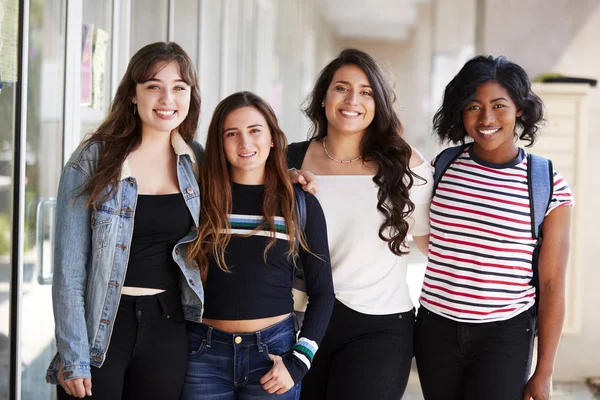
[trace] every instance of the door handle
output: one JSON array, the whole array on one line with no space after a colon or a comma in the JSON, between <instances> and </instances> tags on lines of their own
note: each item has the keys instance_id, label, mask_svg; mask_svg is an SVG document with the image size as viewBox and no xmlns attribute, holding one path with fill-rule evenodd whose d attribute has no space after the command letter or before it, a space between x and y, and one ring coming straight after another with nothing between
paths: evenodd
<instances>
[{"instance_id":1,"label":"door handle","mask_svg":"<svg viewBox=\"0 0 600 400\"><path fill-rule=\"evenodd\" d=\"M38 273L37 280L40 285L52 284L54 254L53 250L54 238L54 228L56 205L56 199L50 198L39 201L37 205L36 216L36 235L37 259L37 269ZM50 245L47 254L44 249L45 239L45 232L46 220L48 223L49 233L48 240ZM45 258L46 254L48 259Z\"/></svg>"}]
</instances>

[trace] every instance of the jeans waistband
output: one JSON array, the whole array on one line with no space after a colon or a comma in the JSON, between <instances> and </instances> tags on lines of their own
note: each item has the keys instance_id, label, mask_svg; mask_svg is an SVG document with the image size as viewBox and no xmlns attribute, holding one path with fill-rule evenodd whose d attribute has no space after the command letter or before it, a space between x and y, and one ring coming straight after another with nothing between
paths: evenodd
<instances>
[{"instance_id":1,"label":"jeans waistband","mask_svg":"<svg viewBox=\"0 0 600 400\"><path fill-rule=\"evenodd\" d=\"M181 299L181 295L179 291L173 290L169 290L153 295L145 295L141 296L129 295L122 295L119 306L120 309L134 310L138 312L138 315L143 315L147 317L163 315L178 315L182 313Z\"/></svg>"},{"instance_id":2,"label":"jeans waistband","mask_svg":"<svg viewBox=\"0 0 600 400\"><path fill-rule=\"evenodd\" d=\"M292 313L287 318L262 330L254 332L236 333L226 332L205 324L187 321L187 327L188 331L206 338L208 347L213 342L234 346L249 346L267 343L278 338L283 335L293 333L294 331L294 318Z\"/></svg>"}]
</instances>

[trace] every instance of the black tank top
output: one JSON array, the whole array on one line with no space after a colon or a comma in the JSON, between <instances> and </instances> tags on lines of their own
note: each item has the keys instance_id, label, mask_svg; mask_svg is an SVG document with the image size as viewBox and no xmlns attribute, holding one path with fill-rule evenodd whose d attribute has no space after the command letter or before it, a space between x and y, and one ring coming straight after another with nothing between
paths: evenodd
<instances>
[{"instance_id":1,"label":"black tank top","mask_svg":"<svg viewBox=\"0 0 600 400\"><path fill-rule=\"evenodd\" d=\"M193 223L193 219L181 193L162 195L138 195L134 219L134 227L128 267L125 279L124 286L164 289L179 289L179 268L172 256L172 252L177 241L183 238L189 231Z\"/></svg>"}]
</instances>

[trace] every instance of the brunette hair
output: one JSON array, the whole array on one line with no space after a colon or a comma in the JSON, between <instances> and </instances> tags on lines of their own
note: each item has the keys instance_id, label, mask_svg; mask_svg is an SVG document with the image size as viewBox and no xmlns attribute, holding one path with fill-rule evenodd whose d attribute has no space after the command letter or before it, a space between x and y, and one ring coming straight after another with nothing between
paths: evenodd
<instances>
[{"instance_id":1,"label":"brunette hair","mask_svg":"<svg viewBox=\"0 0 600 400\"><path fill-rule=\"evenodd\" d=\"M409 197L409 191L413 184L413 174L409 167L412 150L402 137L402 128L400 120L394 108L396 98L392 85L374 58L365 52L355 49L345 49L321 71L303 111L312 122L312 127L309 139L324 139L327 135L327 127L328 123L325 110L321 105L326 96L327 91L337 70L346 65L357 65L366 75L372 88L375 105L375 116L360 144L360 155L365 162L374 162L378 168L373 180L379 186L377 209L386 217L379 230L379 237L388 243L389 249L396 255L406 254L402 249L409 227L406 217L414 211L414 205Z\"/></svg>"},{"instance_id":2,"label":"brunette hair","mask_svg":"<svg viewBox=\"0 0 600 400\"><path fill-rule=\"evenodd\" d=\"M522 110L522 115L516 118L516 127L520 132L515 131L515 136L528 143L526 147L532 146L536 140L540 124L543 120L543 102L533 91L527 74L523 68L502 56L495 58L491 56L477 56L467 62L458 73L446 87L442 105L436 113L433 119L434 132L442 142L464 143L468 135L464 127L462 115L464 110L473 99L479 86L488 82L496 82L507 91L518 110Z\"/></svg>"},{"instance_id":3,"label":"brunette hair","mask_svg":"<svg viewBox=\"0 0 600 400\"><path fill-rule=\"evenodd\" d=\"M268 250L276 243L276 230L273 218L280 212L286 223L286 232L289 238L289 254L295 262L299 246L308 250L295 213L295 197L293 188L287 172L286 158L287 142L286 136L280 128L274 110L261 98L253 93L244 91L235 93L227 97L217 105L208 128L205 153L200 170L201 207L198 239L190 245L188 256L191 262L194 258L198 263L202 279L205 283L208 275L208 260L211 255L223 271L230 271L225 261L225 250L233 234L229 233L230 225L228 217L232 209L232 198L229 169L224 149L224 124L227 117L231 112L244 107L251 107L258 111L265 119L272 137L273 146L266 161L264 179L264 193L262 201L263 222L256 230L262 229L270 231L271 240L264 250L265 261Z\"/></svg>"},{"instance_id":4,"label":"brunette hair","mask_svg":"<svg viewBox=\"0 0 600 400\"><path fill-rule=\"evenodd\" d=\"M190 103L188 114L177 129L186 142L193 140L199 120L201 102L198 77L192 61L186 52L175 42L158 42L144 46L131 58L124 76L118 87L108 115L103 122L84 144L88 145L95 142L100 142L102 146L96 170L81 194L89 195L87 206L104 202L115 194L122 166L128 154L136 148L141 142L141 120L134 107L132 100L136 94L136 86L151 79L170 62L177 62L182 80L189 85L191 90Z\"/></svg>"}]
</instances>

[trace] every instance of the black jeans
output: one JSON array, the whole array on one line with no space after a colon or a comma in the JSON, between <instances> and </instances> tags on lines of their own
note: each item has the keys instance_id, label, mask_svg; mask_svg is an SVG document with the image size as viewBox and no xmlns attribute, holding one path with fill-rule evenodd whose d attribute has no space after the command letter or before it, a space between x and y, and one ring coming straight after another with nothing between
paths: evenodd
<instances>
[{"instance_id":1,"label":"black jeans","mask_svg":"<svg viewBox=\"0 0 600 400\"><path fill-rule=\"evenodd\" d=\"M182 311L180 293L175 291L149 296L122 296L105 361L101 368L91 367L93 397L85 397L100 400L132 400L137 399L178 400L184 382L187 359L187 333ZM58 400L73 400L74 397L67 395L59 384L58 389Z\"/></svg>"},{"instance_id":2,"label":"black jeans","mask_svg":"<svg viewBox=\"0 0 600 400\"><path fill-rule=\"evenodd\" d=\"M413 352L414 320L414 311L385 315L369 315L360 313L349 308L336 300L330 322L325 336L308 373L302 381L301 400L318 400L322 399L335 400L365 400L369 399L380 400L399 400L405 391L408 380Z\"/></svg>"},{"instance_id":3,"label":"black jeans","mask_svg":"<svg viewBox=\"0 0 600 400\"><path fill-rule=\"evenodd\" d=\"M534 307L506 321L483 323L462 323L440 316L421 307L418 313L415 334L415 354L423 395L426 400L521 400L530 373L536 319Z\"/></svg>"}]
</instances>

